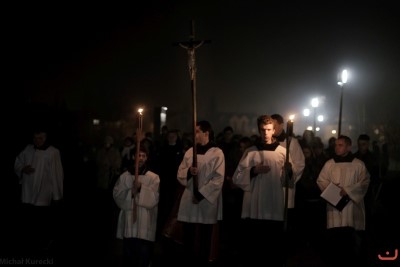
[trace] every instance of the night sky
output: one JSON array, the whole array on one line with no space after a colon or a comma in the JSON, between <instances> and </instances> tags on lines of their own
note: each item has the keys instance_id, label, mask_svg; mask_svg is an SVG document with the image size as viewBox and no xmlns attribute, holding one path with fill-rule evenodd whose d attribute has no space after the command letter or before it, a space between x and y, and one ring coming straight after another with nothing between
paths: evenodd
<instances>
[{"instance_id":1,"label":"night sky","mask_svg":"<svg viewBox=\"0 0 400 267\"><path fill-rule=\"evenodd\" d=\"M175 122L187 121L190 126L191 94L186 51L172 43L188 40L190 32L190 21L194 19L197 39L206 39L212 41L196 50L197 64L198 116L215 122L217 130L223 129L217 120L224 114L243 114L280 113L285 116L292 112L301 116L302 109L310 106L311 97L320 97L320 111L326 119L327 124L337 125L339 111L340 89L337 83L339 74L344 67L350 71L349 83L345 86L343 114L348 121L361 122L360 131L368 125L386 122L394 119L399 112L400 54L399 9L383 4L355 6L348 6L337 3L329 5L274 5L249 1L217 1L146 1L146 3L129 6L72 6L64 5L9 7L6 31L7 56L10 60L8 69L12 82L9 86L16 103L45 103L51 105L61 105L72 111L86 110L107 121L127 117L141 104L151 109L157 106L168 106L168 113L175 118Z\"/></svg>"}]
</instances>

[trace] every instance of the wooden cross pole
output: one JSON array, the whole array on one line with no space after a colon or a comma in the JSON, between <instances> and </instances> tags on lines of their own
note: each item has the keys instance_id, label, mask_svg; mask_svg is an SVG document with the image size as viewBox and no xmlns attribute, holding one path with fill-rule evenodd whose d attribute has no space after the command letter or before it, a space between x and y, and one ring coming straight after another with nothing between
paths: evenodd
<instances>
[{"instance_id":1,"label":"wooden cross pole","mask_svg":"<svg viewBox=\"0 0 400 267\"><path fill-rule=\"evenodd\" d=\"M183 48L187 50L188 56L188 63L189 71L191 82L192 98L193 124L193 161L192 166L197 168L197 152L195 136L196 136L197 114L196 86L196 70L197 72L195 54L197 48L198 48L204 44L212 42L209 40L195 40L195 33L194 22L192 19L191 24L191 33L188 41L185 41L174 43L174 45L178 45ZM198 180L196 175L193 180L194 191L198 190Z\"/></svg>"}]
</instances>

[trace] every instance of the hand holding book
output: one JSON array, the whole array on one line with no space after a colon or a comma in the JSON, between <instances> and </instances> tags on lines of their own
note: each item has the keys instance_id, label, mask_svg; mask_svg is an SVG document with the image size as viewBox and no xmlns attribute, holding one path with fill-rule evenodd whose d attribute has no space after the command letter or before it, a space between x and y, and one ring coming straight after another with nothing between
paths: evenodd
<instances>
[{"instance_id":1,"label":"hand holding book","mask_svg":"<svg viewBox=\"0 0 400 267\"><path fill-rule=\"evenodd\" d=\"M320 196L324 199L330 204L340 211L344 210L343 209L351 199L350 198L347 194L343 196L342 188L335 184L331 182L327 187L321 194Z\"/></svg>"}]
</instances>

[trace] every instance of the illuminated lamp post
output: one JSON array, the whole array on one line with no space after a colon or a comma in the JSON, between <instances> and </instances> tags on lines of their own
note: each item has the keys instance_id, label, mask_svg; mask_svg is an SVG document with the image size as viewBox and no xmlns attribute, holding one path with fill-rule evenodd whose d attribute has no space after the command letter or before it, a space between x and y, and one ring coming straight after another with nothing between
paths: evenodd
<instances>
[{"instance_id":1,"label":"illuminated lamp post","mask_svg":"<svg viewBox=\"0 0 400 267\"><path fill-rule=\"evenodd\" d=\"M313 130L316 135L316 117L317 119L316 113L316 109L319 105L319 101L318 98L312 98L311 103L311 107L312 105L314 113L313 117L314 115L313 124Z\"/></svg>"}]
</instances>

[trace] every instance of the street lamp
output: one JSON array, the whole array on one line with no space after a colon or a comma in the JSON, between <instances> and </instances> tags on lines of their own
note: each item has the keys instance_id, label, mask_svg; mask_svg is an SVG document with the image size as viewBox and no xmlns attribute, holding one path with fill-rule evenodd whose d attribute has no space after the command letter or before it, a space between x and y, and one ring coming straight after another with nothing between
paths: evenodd
<instances>
[{"instance_id":1,"label":"street lamp","mask_svg":"<svg viewBox=\"0 0 400 267\"><path fill-rule=\"evenodd\" d=\"M337 84L341 87L340 104L339 118L338 129L338 136L342 135L341 134L342 115L343 97L343 90L344 86L347 82L348 77L348 73L346 69L344 71L343 69L341 76L341 81Z\"/></svg>"},{"instance_id":2,"label":"street lamp","mask_svg":"<svg viewBox=\"0 0 400 267\"><path fill-rule=\"evenodd\" d=\"M311 102L311 106L313 107L314 112L313 127L314 133L316 133L316 109L319 105L319 101L318 98L312 98Z\"/></svg>"}]
</instances>

